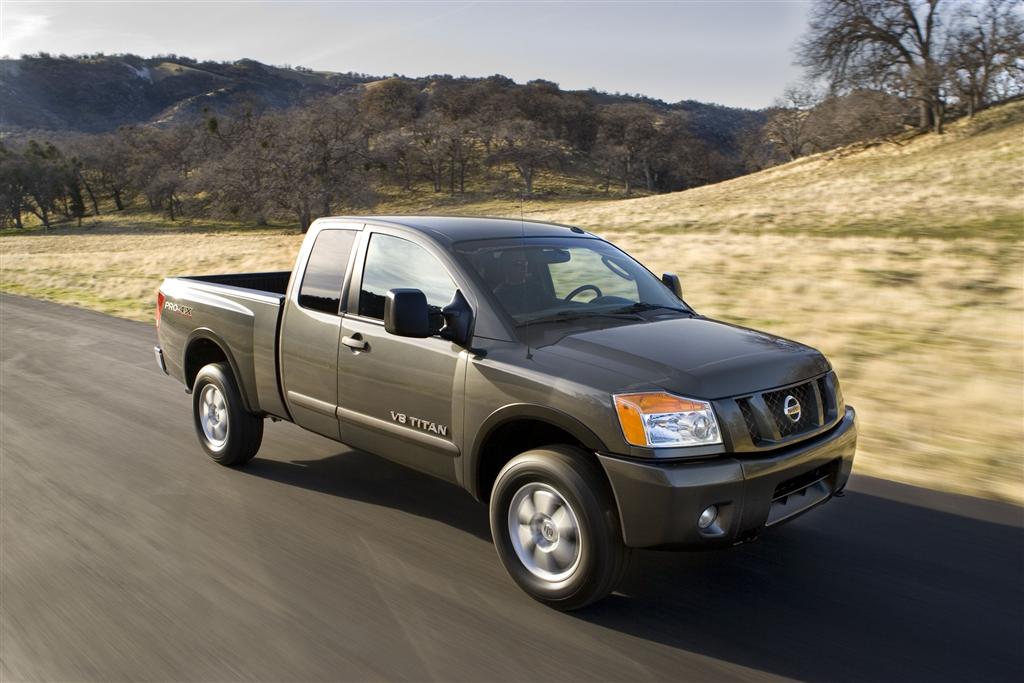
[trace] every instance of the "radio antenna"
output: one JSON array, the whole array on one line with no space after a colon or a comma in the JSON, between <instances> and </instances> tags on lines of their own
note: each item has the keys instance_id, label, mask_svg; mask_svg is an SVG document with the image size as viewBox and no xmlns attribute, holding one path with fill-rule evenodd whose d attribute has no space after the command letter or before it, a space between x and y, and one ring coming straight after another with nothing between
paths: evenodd
<instances>
[{"instance_id":1,"label":"radio antenna","mask_svg":"<svg viewBox=\"0 0 1024 683\"><path fill-rule=\"evenodd\" d=\"M520 288L521 292L522 302L521 310L528 313L525 325L524 334L526 338L526 355L527 359L532 359L532 354L531 350L528 330L529 324L529 315L527 309L526 279L529 275L529 264L525 241L525 229L524 208L525 194L522 190L519 195L519 205L520 213L522 258L524 261L524 266L523 275L524 279L523 284Z\"/></svg>"}]
</instances>

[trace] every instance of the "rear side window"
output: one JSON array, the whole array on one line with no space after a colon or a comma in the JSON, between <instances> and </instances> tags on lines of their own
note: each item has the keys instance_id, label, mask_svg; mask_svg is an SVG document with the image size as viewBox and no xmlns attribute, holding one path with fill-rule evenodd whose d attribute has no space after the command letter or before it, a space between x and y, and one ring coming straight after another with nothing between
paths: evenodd
<instances>
[{"instance_id":1,"label":"rear side window","mask_svg":"<svg viewBox=\"0 0 1024 683\"><path fill-rule=\"evenodd\" d=\"M431 317L435 327L440 316L440 309L451 301L456 290L456 286L441 263L432 255L421 247L407 240L379 233L373 235L369 244L363 276L359 304L359 315L383 320L385 298L388 290L398 288L413 288L422 290L431 309Z\"/></svg>"},{"instance_id":2,"label":"rear side window","mask_svg":"<svg viewBox=\"0 0 1024 683\"><path fill-rule=\"evenodd\" d=\"M306 308L333 314L339 314L341 292L352 249L357 233L351 230L324 230L317 237L310 254L299 292L299 305Z\"/></svg>"}]
</instances>

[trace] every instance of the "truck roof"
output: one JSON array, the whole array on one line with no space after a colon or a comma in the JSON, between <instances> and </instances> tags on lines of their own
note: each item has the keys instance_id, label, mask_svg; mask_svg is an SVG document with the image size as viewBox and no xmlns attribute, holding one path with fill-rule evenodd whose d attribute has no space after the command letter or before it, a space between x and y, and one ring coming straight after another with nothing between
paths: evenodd
<instances>
[{"instance_id":1,"label":"truck roof","mask_svg":"<svg viewBox=\"0 0 1024 683\"><path fill-rule=\"evenodd\" d=\"M431 234L434 238L451 243L472 240L519 237L594 236L577 227L516 218L485 217L473 216L417 216L413 215L381 216L339 216L320 220L329 221L333 219L366 221L373 224L403 227Z\"/></svg>"}]
</instances>

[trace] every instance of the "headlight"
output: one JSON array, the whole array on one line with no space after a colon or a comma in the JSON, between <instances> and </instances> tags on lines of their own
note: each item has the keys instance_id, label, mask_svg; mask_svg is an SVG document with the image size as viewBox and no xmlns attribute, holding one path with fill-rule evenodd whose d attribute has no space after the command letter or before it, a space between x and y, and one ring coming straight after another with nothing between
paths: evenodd
<instances>
[{"instance_id":1,"label":"headlight","mask_svg":"<svg viewBox=\"0 0 1024 683\"><path fill-rule=\"evenodd\" d=\"M613 395L613 399L621 427L627 442L635 446L652 447L678 447L721 444L721 437L718 425L710 403L681 397L662 392Z\"/></svg>"}]
</instances>

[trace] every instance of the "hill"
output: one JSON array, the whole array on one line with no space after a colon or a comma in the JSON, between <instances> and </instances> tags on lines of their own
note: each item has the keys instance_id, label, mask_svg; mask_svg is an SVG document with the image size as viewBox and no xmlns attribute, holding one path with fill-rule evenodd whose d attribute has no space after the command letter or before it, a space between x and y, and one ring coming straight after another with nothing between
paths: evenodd
<instances>
[{"instance_id":1,"label":"hill","mask_svg":"<svg viewBox=\"0 0 1024 683\"><path fill-rule=\"evenodd\" d=\"M596 230L634 230L679 233L696 229L834 235L851 235L1024 238L1024 100L998 106L950 124L945 135L926 134L845 147L719 183L668 194L610 202L583 202L552 210L537 203L524 211L536 217L583 225Z\"/></svg>"},{"instance_id":2,"label":"hill","mask_svg":"<svg viewBox=\"0 0 1024 683\"><path fill-rule=\"evenodd\" d=\"M25 131L108 132L127 124L168 124L186 122L206 112L222 113L249 102L275 110L296 106L314 97L352 92L383 77L364 74L340 73L267 65L247 58L231 62L202 62L179 56L145 58L134 55L55 56L37 55L0 61L0 134ZM763 123L763 113L690 100L672 104L649 98L588 90L579 92L593 104L640 103L662 111L686 112L696 135L727 155L736 154L735 135L749 125ZM397 77L427 92L437 82L465 83L486 80L510 90L521 86L500 75L483 79L437 75L412 78Z\"/></svg>"},{"instance_id":3,"label":"hill","mask_svg":"<svg viewBox=\"0 0 1024 683\"><path fill-rule=\"evenodd\" d=\"M353 74L312 72L270 66L244 59L231 63L202 62L180 57L143 58L133 55L78 57L54 57L42 55L0 61L0 109L3 113L0 132L22 129L84 132L107 132L125 124L170 123L187 119L205 110L220 111L245 101L256 101L272 108L289 107L312 97L342 92L370 79Z\"/></svg>"}]
</instances>

